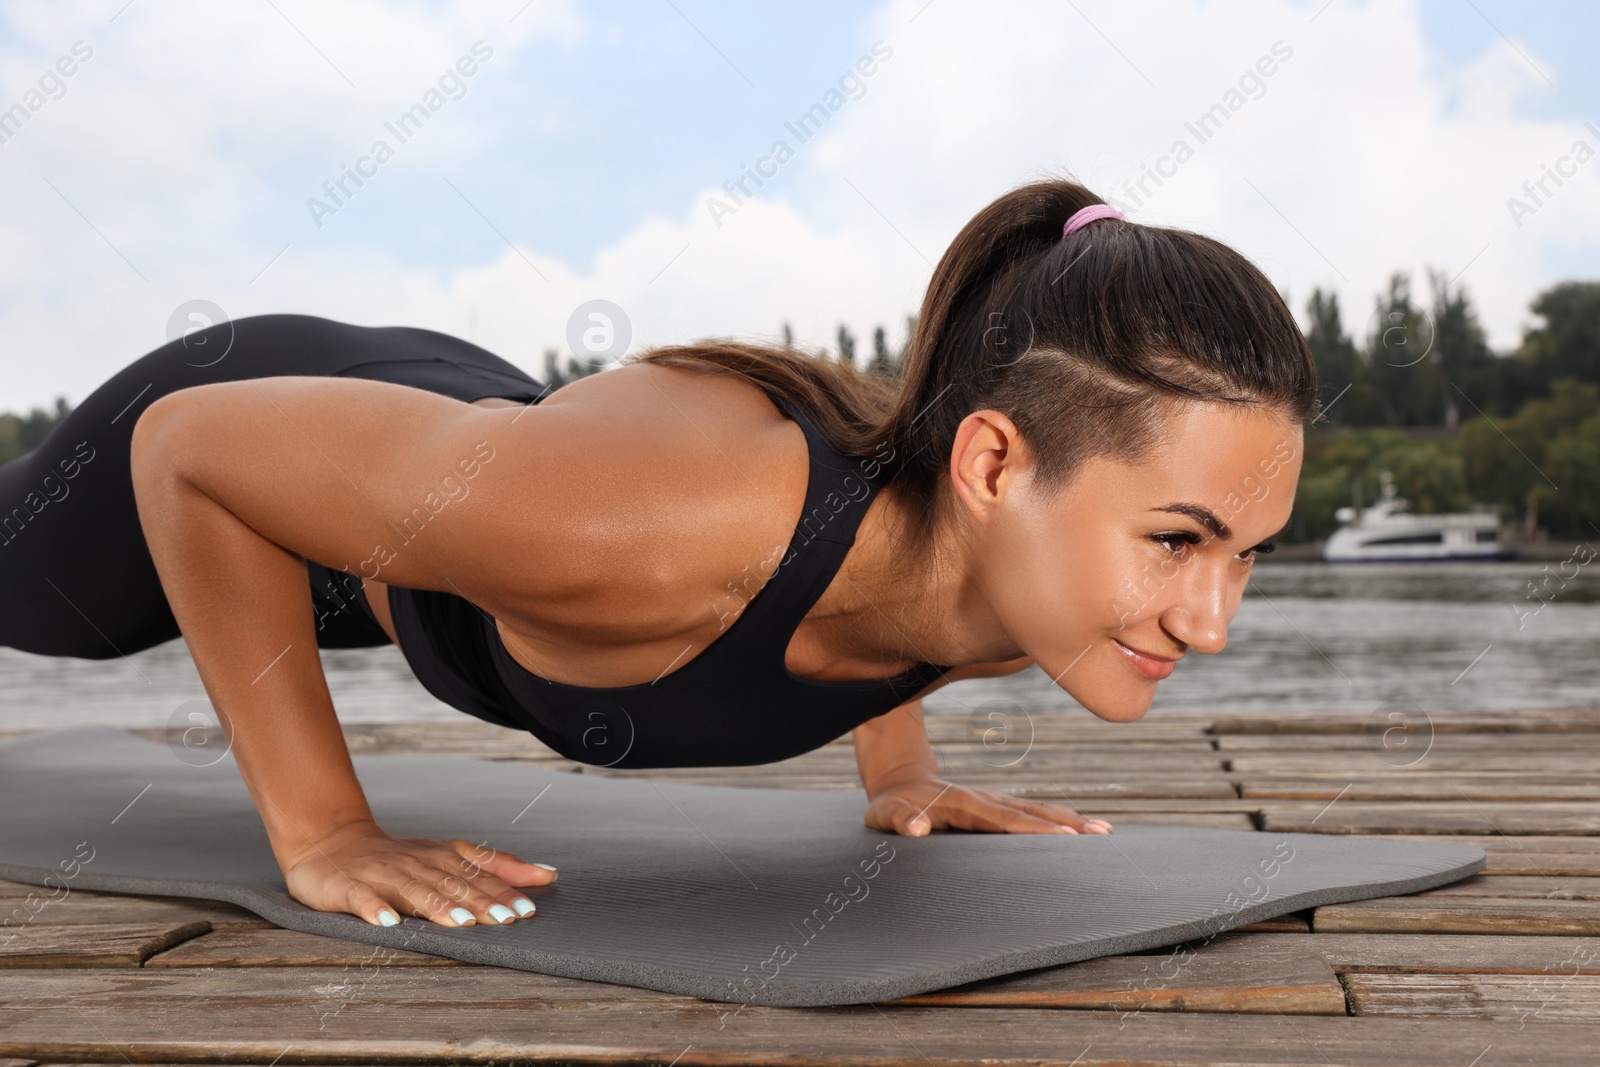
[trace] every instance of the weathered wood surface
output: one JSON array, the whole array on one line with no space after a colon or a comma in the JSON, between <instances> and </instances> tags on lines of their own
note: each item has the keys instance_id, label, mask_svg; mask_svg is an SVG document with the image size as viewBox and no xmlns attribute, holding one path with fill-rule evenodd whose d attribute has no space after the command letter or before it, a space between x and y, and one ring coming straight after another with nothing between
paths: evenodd
<instances>
[{"instance_id":1,"label":"weathered wood surface","mask_svg":"<svg viewBox=\"0 0 1600 1067\"><path fill-rule=\"evenodd\" d=\"M1348 976L1345 981L1353 1011L1358 1015L1422 1015L1492 1020L1524 1026L1553 1021L1592 1022L1600 1018L1600 976L1557 973L1542 975L1466 975L1366 974ZM1591 1052L1600 1057L1600 1048Z\"/></svg>"},{"instance_id":2,"label":"weathered wood surface","mask_svg":"<svg viewBox=\"0 0 1600 1067\"><path fill-rule=\"evenodd\" d=\"M1519 835L1515 836L1449 835L1416 835L1416 839L1457 841L1474 845L1484 850L1489 862L1484 874L1521 874L1555 876L1600 876L1600 837Z\"/></svg>"},{"instance_id":3,"label":"weathered wood surface","mask_svg":"<svg viewBox=\"0 0 1600 1067\"><path fill-rule=\"evenodd\" d=\"M179 923L108 923L85 926L26 926L0 932L0 967L138 967L153 955L207 933L210 924L203 922Z\"/></svg>"},{"instance_id":4,"label":"weathered wood surface","mask_svg":"<svg viewBox=\"0 0 1600 1067\"><path fill-rule=\"evenodd\" d=\"M485 969L394 968L365 983L341 969L258 968L130 972L63 971L32 985L12 980L19 972L0 972L0 1001L9 1016L0 1041L5 1055L109 1062L112 1041L128 1060L299 1062L411 1061L714 1064L748 1063L893 1064L1110 1064L1417 1065L1421 1067L1462 1067L1492 1045L1499 1063L1591 1065L1600 1026L1567 1021L1517 1030L1482 1019L1361 1018L1343 1016L887 1006L822 1009L741 1008L644 993L602 993L603 987L554 986L531 976Z\"/></svg>"},{"instance_id":5,"label":"weathered wood surface","mask_svg":"<svg viewBox=\"0 0 1600 1067\"><path fill-rule=\"evenodd\" d=\"M996 706L928 720L943 774L961 783L1058 801L1121 826L1158 824L1465 841L1488 853L1487 873L1428 893L1318 908L1183 946L1015 975L875 1006L812 1010L743 1008L647 991L497 969L280 930L229 904L74 891L40 906L40 888L0 881L0 969L0 1065L40 1062L433 1063L510 1062L708 1064L1121 1064L1404 1065L1593 1064L1600 1041L1600 712L1433 713L1430 733L1409 724L1401 747L1368 715L1278 716L1196 717L1124 724ZM747 786L860 791L848 737L793 760L761 767L623 773L568 762L527 736L468 719L441 722L347 726L352 751L371 755L443 753L523 763L544 770Z\"/></svg>"},{"instance_id":6,"label":"weathered wood surface","mask_svg":"<svg viewBox=\"0 0 1600 1067\"><path fill-rule=\"evenodd\" d=\"M1268 774L1325 777L1347 776L1357 778L1390 772L1479 774L1488 772L1580 775L1594 766L1594 754L1582 751L1560 750L1556 751L1482 752L1460 751L1430 752L1416 763L1403 766L1388 762L1376 752L1281 753L1212 754L1225 760L1231 773L1243 777ZM1162 757L1175 762L1175 757Z\"/></svg>"},{"instance_id":7,"label":"weathered wood surface","mask_svg":"<svg viewBox=\"0 0 1600 1067\"><path fill-rule=\"evenodd\" d=\"M1495 777L1479 775L1424 775L1400 773L1382 777L1350 778L1336 775L1322 778L1250 776L1239 781L1238 792L1242 798L1281 800L1319 800L1382 801L1386 800L1495 801L1546 801L1587 800L1595 795L1594 781L1585 776L1537 776L1531 780L1523 771Z\"/></svg>"},{"instance_id":8,"label":"weathered wood surface","mask_svg":"<svg viewBox=\"0 0 1600 1067\"><path fill-rule=\"evenodd\" d=\"M91 893L73 889L67 896L51 899L48 891L15 883L0 883L11 896L0 900L0 938L8 930L27 927L90 924L205 922L213 929L243 929L265 927L271 925L248 911L230 903L173 897L149 897ZM29 903L28 893L34 893L33 903Z\"/></svg>"},{"instance_id":9,"label":"weathered wood surface","mask_svg":"<svg viewBox=\"0 0 1600 1067\"><path fill-rule=\"evenodd\" d=\"M1344 1015L1345 995L1331 966L1310 945L1281 943L1273 936L1259 936L1130 957L1107 957L1067 967L1057 967L998 978L894 1001L899 1004L1000 1007L1082 1008L1129 1011L1189 1011Z\"/></svg>"},{"instance_id":10,"label":"weathered wood surface","mask_svg":"<svg viewBox=\"0 0 1600 1067\"><path fill-rule=\"evenodd\" d=\"M177 943L145 959L145 967L358 967L381 962L382 966L468 966L460 961L427 953L381 948L359 942L275 928L215 931Z\"/></svg>"},{"instance_id":11,"label":"weathered wood surface","mask_svg":"<svg viewBox=\"0 0 1600 1067\"><path fill-rule=\"evenodd\" d=\"M1275 942L1286 942L1289 947L1303 947L1319 953L1336 972L1444 974L1600 974L1600 938L1572 937L1387 933L1319 933L1302 938L1271 934ZM1229 939L1262 940L1262 935L1241 930L1218 938L1218 945Z\"/></svg>"},{"instance_id":12,"label":"weathered wood surface","mask_svg":"<svg viewBox=\"0 0 1600 1067\"><path fill-rule=\"evenodd\" d=\"M1327 804L1283 802L1259 802L1265 831L1371 834L1411 834L1600 835L1600 802L1578 803L1554 802L1396 802L1390 803L1352 802L1341 799Z\"/></svg>"},{"instance_id":13,"label":"weathered wood surface","mask_svg":"<svg viewBox=\"0 0 1600 1067\"><path fill-rule=\"evenodd\" d=\"M1524 875L1478 875L1453 884L1428 891L1427 897L1454 896L1584 900L1600 900L1600 877L1567 877Z\"/></svg>"},{"instance_id":14,"label":"weathered wood surface","mask_svg":"<svg viewBox=\"0 0 1600 1067\"><path fill-rule=\"evenodd\" d=\"M1434 734L1568 733L1591 734L1600 733L1600 713L1588 710L1531 709L1514 711L1428 713L1426 722ZM1312 714L1218 716L1212 720L1210 732L1215 735L1334 735L1357 734L1380 736L1393 720L1372 713L1354 712ZM1427 729L1414 718L1407 728L1407 734L1423 734Z\"/></svg>"},{"instance_id":15,"label":"weathered wood surface","mask_svg":"<svg viewBox=\"0 0 1600 1067\"><path fill-rule=\"evenodd\" d=\"M1215 748L1227 757L1233 754L1269 752L1319 752L1342 751L1383 752L1397 767L1426 752L1460 752L1465 751L1507 753L1530 751L1600 751L1600 730L1590 733L1435 733L1430 736L1425 727L1406 729L1401 735L1386 739L1380 728L1370 733L1334 734L1255 734L1219 735L1214 738Z\"/></svg>"},{"instance_id":16,"label":"weathered wood surface","mask_svg":"<svg viewBox=\"0 0 1600 1067\"><path fill-rule=\"evenodd\" d=\"M1540 900L1423 894L1406 897L1384 898L1315 908L1312 920L1313 931L1460 933L1508 933L1554 936L1600 936L1600 902L1585 900Z\"/></svg>"}]
</instances>

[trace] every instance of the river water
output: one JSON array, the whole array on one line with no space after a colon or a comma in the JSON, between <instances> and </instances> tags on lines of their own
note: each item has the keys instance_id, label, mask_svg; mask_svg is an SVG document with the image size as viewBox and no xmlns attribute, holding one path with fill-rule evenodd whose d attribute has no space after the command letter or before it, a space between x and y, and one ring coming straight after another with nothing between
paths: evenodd
<instances>
[{"instance_id":1,"label":"river water","mask_svg":"<svg viewBox=\"0 0 1600 1067\"><path fill-rule=\"evenodd\" d=\"M1600 707L1600 560L1581 567L1554 563L1376 564L1277 563L1259 565L1220 655L1189 655L1160 687L1149 717L1197 714L1376 709L1397 704L1429 711ZM96 661L47 658L0 648L0 729L42 728L97 722L129 727L167 725L205 694L181 640L124 658ZM395 648L323 651L328 683L345 722L447 720L461 715L424 692ZM1074 710L1079 706L1035 668L1011 677L955 683L926 700L929 714L967 714L1001 700L1028 710Z\"/></svg>"}]
</instances>

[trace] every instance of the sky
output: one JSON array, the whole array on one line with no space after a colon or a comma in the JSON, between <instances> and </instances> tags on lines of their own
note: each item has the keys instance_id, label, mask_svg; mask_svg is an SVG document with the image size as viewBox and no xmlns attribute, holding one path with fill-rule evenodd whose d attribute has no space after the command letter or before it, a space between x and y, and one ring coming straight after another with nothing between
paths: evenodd
<instances>
[{"instance_id":1,"label":"sky","mask_svg":"<svg viewBox=\"0 0 1600 1067\"><path fill-rule=\"evenodd\" d=\"M0 171L0 411L81 398L124 364L167 341L175 313L206 300L230 317L293 311L362 324L423 326L470 339L539 376L546 348L568 350L568 322L586 301L609 300L627 315L633 348L712 337L776 339L787 321L801 344L830 348L842 322L866 345L880 323L897 346L945 246L979 209L1014 185L1045 176L1074 177L1143 222L1194 229L1234 246L1267 272L1302 320L1313 286L1338 292L1348 330L1362 335L1391 273L1405 270L1424 301L1430 267L1466 287L1495 349L1510 350L1533 319L1528 302L1555 281L1600 278L1600 70L1600 5L1572 0L1144 0L1052 0L715 3L705 0L382 2L107 0L70 4L18 1L0 10ZM819 103L824 120L797 132L796 120Z\"/></svg>"}]
</instances>

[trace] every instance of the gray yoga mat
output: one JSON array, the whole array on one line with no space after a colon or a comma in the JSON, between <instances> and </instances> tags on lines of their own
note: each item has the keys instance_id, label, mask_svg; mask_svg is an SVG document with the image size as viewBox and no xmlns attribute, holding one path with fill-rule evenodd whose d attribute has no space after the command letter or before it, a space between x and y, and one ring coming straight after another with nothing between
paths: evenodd
<instances>
[{"instance_id":1,"label":"gray yoga mat","mask_svg":"<svg viewBox=\"0 0 1600 1067\"><path fill-rule=\"evenodd\" d=\"M539 913L505 927L445 928L411 917L392 929L305 908L287 895L262 827L230 756L153 742L110 727L82 727L0 744L0 877L49 886L42 899L79 889L206 898L233 902L282 927L543 973L643 987L727 1002L807 1006L879 1001L1032 968L1175 944L1311 906L1423 890L1470 875L1484 867L1484 852L1466 845L1332 836L1130 826L1106 836L939 833L915 840L865 828L858 793L699 786L540 771L529 766L444 756L357 756L356 768L380 824L400 836L478 840L560 869L557 883L528 891ZM23 908L0 921L15 926L33 914Z\"/></svg>"}]
</instances>

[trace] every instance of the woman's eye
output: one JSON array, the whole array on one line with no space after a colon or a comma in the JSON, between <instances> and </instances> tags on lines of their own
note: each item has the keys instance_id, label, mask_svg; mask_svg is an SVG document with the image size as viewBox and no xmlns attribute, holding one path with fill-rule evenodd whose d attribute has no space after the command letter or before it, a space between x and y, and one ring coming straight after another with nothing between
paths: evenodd
<instances>
[{"instance_id":1,"label":"woman's eye","mask_svg":"<svg viewBox=\"0 0 1600 1067\"><path fill-rule=\"evenodd\" d=\"M1238 558L1247 562L1252 562L1260 555L1262 555L1273 552L1276 546L1274 541L1263 542L1252 548L1238 554Z\"/></svg>"},{"instance_id":2,"label":"woman's eye","mask_svg":"<svg viewBox=\"0 0 1600 1067\"><path fill-rule=\"evenodd\" d=\"M1194 534L1187 532L1171 532L1151 535L1150 539L1166 548L1174 554L1180 554L1186 547L1198 543L1200 539Z\"/></svg>"}]
</instances>

